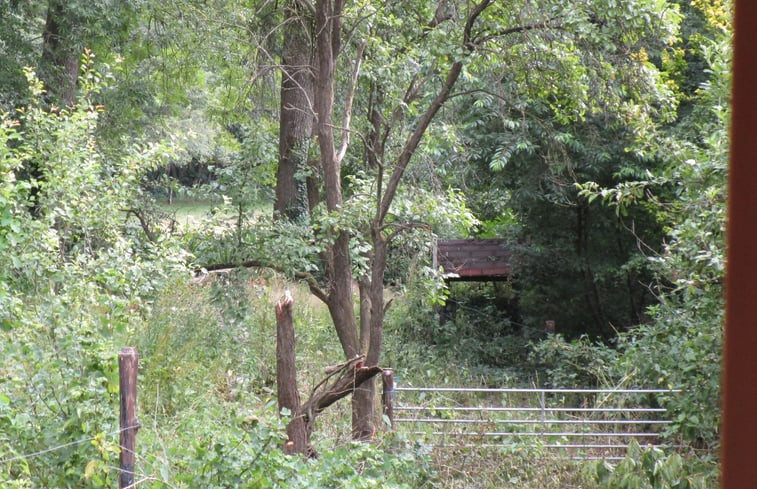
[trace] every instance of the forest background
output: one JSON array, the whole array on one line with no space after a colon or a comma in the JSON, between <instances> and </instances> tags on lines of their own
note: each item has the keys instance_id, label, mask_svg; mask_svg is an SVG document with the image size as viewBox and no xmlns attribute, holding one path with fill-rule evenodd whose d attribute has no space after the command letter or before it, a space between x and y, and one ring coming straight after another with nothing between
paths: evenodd
<instances>
[{"instance_id":1,"label":"forest background","mask_svg":"<svg viewBox=\"0 0 757 489\"><path fill-rule=\"evenodd\" d=\"M642 0L375 2L308 1L24 2L0 1L0 174L0 482L5 487L112 487L117 477L117 355L120 346L136 345L141 353L139 483L152 487L453 487L481 474L444 475L422 447L384 432L372 388L361 389L334 419L325 416L313 435L319 458L309 462L279 450L286 435L275 395L274 301L285 287L296 288L299 382L303 390L319 380L323 366L364 354L367 365L391 366L410 385L675 386L683 395L659 399L674 421L666 436L681 445L669 483L646 473L643 464L572 466L567 473L523 458L492 466L480 487L559 487L570 476L588 487L620 487L630 479L655 487L709 486L717 477L720 361L722 339L725 199L731 39L730 4L724 0ZM435 238L492 237L509 239L514 276L499 286L448 285L431 265L431 246ZM449 300L456 309L454 319L440 324L437 308ZM554 319L560 334L545 338L542 324ZM236 268L201 281L196 278L215 268Z\"/></svg>"}]
</instances>

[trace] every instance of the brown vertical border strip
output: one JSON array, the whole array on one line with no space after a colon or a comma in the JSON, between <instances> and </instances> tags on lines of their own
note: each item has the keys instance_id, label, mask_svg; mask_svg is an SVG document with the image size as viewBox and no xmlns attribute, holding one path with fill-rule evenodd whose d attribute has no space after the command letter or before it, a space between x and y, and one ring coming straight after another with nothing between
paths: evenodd
<instances>
[{"instance_id":1,"label":"brown vertical border strip","mask_svg":"<svg viewBox=\"0 0 757 489\"><path fill-rule=\"evenodd\" d=\"M735 35L734 39L732 112L728 220L728 259L726 275L726 322L723 388L723 420L721 433L722 467L721 488L726 489L745 489L757 486L757 316L754 312L757 301L757 54L754 50L757 45L757 3L753 0L734 0L734 16Z\"/></svg>"}]
</instances>

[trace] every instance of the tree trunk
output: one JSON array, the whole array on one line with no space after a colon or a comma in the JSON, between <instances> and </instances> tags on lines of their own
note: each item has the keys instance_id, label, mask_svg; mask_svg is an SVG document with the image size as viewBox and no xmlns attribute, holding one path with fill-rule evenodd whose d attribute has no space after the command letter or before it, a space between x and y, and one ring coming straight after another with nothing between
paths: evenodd
<instances>
[{"instance_id":1,"label":"tree trunk","mask_svg":"<svg viewBox=\"0 0 757 489\"><path fill-rule=\"evenodd\" d=\"M384 312L383 287L388 239L383 233L384 224L401 180L413 155L430 123L449 96L462 70L463 63L459 60L451 64L438 92L416 122L392 168L384 192L382 162L375 158L382 152L386 133L381 134L382 123L379 112L374 110L370 113L375 133L369 136L373 143L369 157L369 164L377 168L377 208L372 228L373 254L371 258L370 297L370 317L368 322L361 320L361 331L366 323L369 337L358 338L352 291L352 271L350 255L350 235L345 231L340 231L325 254L328 291L324 296L345 355L349 359L361 352L361 344L368 344L364 368L355 372L378 371L382 344ZM343 200L341 182L341 160L347 149L349 126L342 129L342 148L337 154L334 139L334 92L337 57L341 49L342 19L344 0L316 0L312 6L315 16L316 69L313 98L316 117L316 127L325 192L326 208L331 213L343 212ZM353 437L360 439L370 438L374 432L373 419L375 392L374 384L365 382L371 376L355 377L355 386L360 388L353 394ZM484 10L491 4L491 0L482 0L471 9L463 31L462 45L470 52L474 49L473 25ZM353 92L349 94L343 123L348 126ZM443 1L435 16L437 24L444 10ZM358 62L353 75L353 88L357 81ZM380 95L374 102L381 105Z\"/></svg>"},{"instance_id":2,"label":"tree trunk","mask_svg":"<svg viewBox=\"0 0 757 489\"><path fill-rule=\"evenodd\" d=\"M388 246L387 239L383 236L380 226L376 225L372 232L374 256L373 254L371 285L370 294L371 311L370 318L370 334L366 359L366 365L371 366L379 364L383 338L384 306L384 278L386 266Z\"/></svg>"},{"instance_id":3,"label":"tree trunk","mask_svg":"<svg viewBox=\"0 0 757 489\"><path fill-rule=\"evenodd\" d=\"M352 438L355 440L368 441L372 439L375 432L374 419L375 385L375 379L371 378L360 385L356 386L352 399Z\"/></svg>"},{"instance_id":4,"label":"tree trunk","mask_svg":"<svg viewBox=\"0 0 757 489\"><path fill-rule=\"evenodd\" d=\"M341 212L343 203L341 184L341 166L335 150L333 128L334 93L336 56L339 50L341 30L341 0L334 1L320 0L316 6L316 77L314 98L317 120L317 134L324 179L327 211L332 212ZM349 251L350 235L345 231L341 231L329 247L326 259L326 272L329 282L328 299L327 304L345 355L349 359L360 353L352 294L352 269Z\"/></svg>"},{"instance_id":5,"label":"tree trunk","mask_svg":"<svg viewBox=\"0 0 757 489\"><path fill-rule=\"evenodd\" d=\"M369 289L367 293L368 318L361 317L361 324L366 323L366 328L361 336L361 344L367 346L365 366L378 366L382 347L384 314L384 275L386 266L387 246L386 238L382 234L380 229L377 225L372 232L373 244L373 254L371 264L371 278L368 284ZM358 386L353 397L353 438L363 440L370 439L375 431L375 381L372 379Z\"/></svg>"},{"instance_id":6,"label":"tree trunk","mask_svg":"<svg viewBox=\"0 0 757 489\"><path fill-rule=\"evenodd\" d=\"M72 105L76 99L76 88L78 79L79 59L80 54L76 48L72 38L72 25L67 21L65 3L60 0L49 0L45 26L42 37L42 77L48 92L56 97L62 105Z\"/></svg>"},{"instance_id":7,"label":"tree trunk","mask_svg":"<svg viewBox=\"0 0 757 489\"><path fill-rule=\"evenodd\" d=\"M352 275L352 267L349 251L349 235L345 232L341 232L331 246L328 254L326 266L330 284L327 305L346 359L350 359L361 353L359 340L357 332L357 323L353 306Z\"/></svg>"},{"instance_id":8,"label":"tree trunk","mask_svg":"<svg viewBox=\"0 0 757 489\"><path fill-rule=\"evenodd\" d=\"M287 9L284 31L284 45L282 57L282 69L280 115L279 161L275 194L276 199L274 209L278 216L293 220L297 220L309 213L310 207L308 191L305 176L309 169L308 163L309 143L313 130L314 115L313 98L313 54L312 50L310 20L296 6L296 2Z\"/></svg>"},{"instance_id":9,"label":"tree trunk","mask_svg":"<svg viewBox=\"0 0 757 489\"><path fill-rule=\"evenodd\" d=\"M72 36L72 25L71 18L67 19L65 4L62 0L49 0L45 25L42 34L42 49L39 67L39 76L45 87L47 102L67 106L72 105L76 100L76 88L78 79L79 63L79 54ZM39 217L41 211L40 192L40 185L33 185L30 191L31 210L32 216ZM27 166L29 177L41 184L44 180L44 174L39 161L32 159Z\"/></svg>"},{"instance_id":10,"label":"tree trunk","mask_svg":"<svg viewBox=\"0 0 757 489\"><path fill-rule=\"evenodd\" d=\"M340 49L341 33L341 14L343 1L319 0L316 5L316 62L317 68L314 98L317 117L317 132L325 189L326 205L329 212L340 212L343 204L341 184L341 163L335 149L333 127L334 92L336 59ZM327 255L327 275L329 279L329 295L328 306L345 355L349 359L361 352L353 303L352 284L352 270L349 248L350 236L343 231L338 234ZM373 435L372 419L364 414L371 408L374 396L372 391L363 389L363 385L353 394L353 437L357 439L369 438Z\"/></svg>"},{"instance_id":11,"label":"tree trunk","mask_svg":"<svg viewBox=\"0 0 757 489\"><path fill-rule=\"evenodd\" d=\"M375 387L374 380L372 379L356 387L352 401L352 438L358 440L370 440L375 432L372 421L373 415L373 407L375 396ZM359 281L360 319L360 347L362 352L367 352L369 348L370 336L371 301L370 292L371 285L370 277L366 276Z\"/></svg>"},{"instance_id":12,"label":"tree trunk","mask_svg":"<svg viewBox=\"0 0 757 489\"><path fill-rule=\"evenodd\" d=\"M612 333L607 331L608 323L602 308L602 302L599 290L597 286L591 265L591 258L589 254L589 234L590 230L589 211L588 203L583 202L579 202L576 211L577 222L576 229L576 242L577 254L584 283L584 295L589 309L593 317L598 331L606 338L610 337Z\"/></svg>"}]
</instances>

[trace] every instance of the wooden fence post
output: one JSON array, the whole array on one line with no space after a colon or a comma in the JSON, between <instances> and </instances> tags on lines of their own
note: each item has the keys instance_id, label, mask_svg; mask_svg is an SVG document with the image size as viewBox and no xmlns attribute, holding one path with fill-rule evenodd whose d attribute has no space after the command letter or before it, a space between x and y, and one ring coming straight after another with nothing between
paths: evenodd
<instances>
[{"instance_id":1,"label":"wooden fence post","mask_svg":"<svg viewBox=\"0 0 757 489\"><path fill-rule=\"evenodd\" d=\"M385 368L382 372L382 383L383 387L382 392L383 414L387 417L390 423L390 428L393 428L394 423L393 410L394 386L393 370L389 368Z\"/></svg>"},{"instance_id":2,"label":"wooden fence post","mask_svg":"<svg viewBox=\"0 0 757 489\"><path fill-rule=\"evenodd\" d=\"M138 365L138 353L135 347L123 347L118 355L119 371L120 408L120 435L119 442L120 450L119 489L125 489L134 486L135 450L135 439L139 425L136 413L137 379Z\"/></svg>"}]
</instances>

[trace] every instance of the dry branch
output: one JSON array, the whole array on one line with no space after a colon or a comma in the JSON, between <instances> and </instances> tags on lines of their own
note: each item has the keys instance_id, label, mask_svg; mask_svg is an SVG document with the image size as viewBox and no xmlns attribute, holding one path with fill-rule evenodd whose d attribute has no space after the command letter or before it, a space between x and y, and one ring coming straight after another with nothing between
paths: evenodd
<instances>
[{"instance_id":1,"label":"dry branch","mask_svg":"<svg viewBox=\"0 0 757 489\"><path fill-rule=\"evenodd\" d=\"M316 386L310 397L301 407L297 415L303 415L310 429L316 417L326 408L343 398L353 393L355 389L381 372L382 368L378 366L362 367L364 356L360 355L347 362L339 369L330 374ZM329 379L336 377L325 389L319 391L320 387L327 384Z\"/></svg>"}]
</instances>

